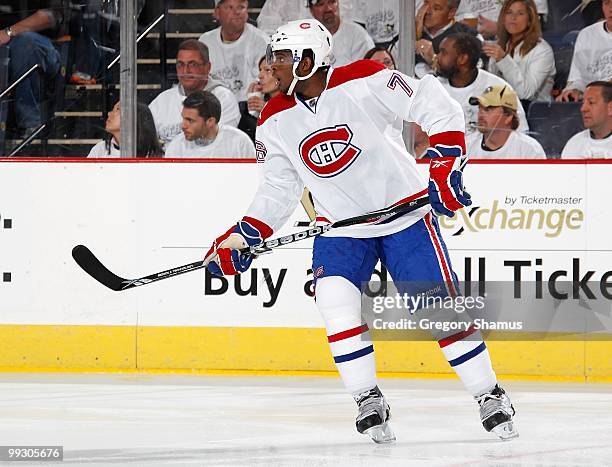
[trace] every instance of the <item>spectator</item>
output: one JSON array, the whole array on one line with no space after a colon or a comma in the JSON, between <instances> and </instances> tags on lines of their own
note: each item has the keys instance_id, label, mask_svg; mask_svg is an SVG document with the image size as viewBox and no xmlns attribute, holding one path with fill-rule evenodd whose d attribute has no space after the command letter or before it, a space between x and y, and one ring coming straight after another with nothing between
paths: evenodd
<instances>
[{"instance_id":1,"label":"spectator","mask_svg":"<svg viewBox=\"0 0 612 467\"><path fill-rule=\"evenodd\" d=\"M259 73L258 80L250 84L249 89L249 93L261 93L261 96L253 96L248 99L247 104L249 112L253 112L258 117L266 102L276 95L280 94L279 83L272 75L272 68L266 61L266 57L262 57L259 62Z\"/></svg>"},{"instance_id":2,"label":"spectator","mask_svg":"<svg viewBox=\"0 0 612 467\"><path fill-rule=\"evenodd\" d=\"M305 0L266 0L257 19L258 28L262 30L269 35L273 34L279 26L283 25L291 21L307 18L313 18ZM348 21L352 19L355 0L343 0L340 5L341 17Z\"/></svg>"},{"instance_id":3,"label":"spectator","mask_svg":"<svg viewBox=\"0 0 612 467\"><path fill-rule=\"evenodd\" d=\"M175 136L181 133L181 118L182 103L186 96L194 92L204 90L212 92L221 101L221 124L237 127L240 117L240 111L234 94L220 82L209 77L211 66L208 47L203 43L190 38L179 45L176 61L176 67L179 84L161 93L151 102L150 106L159 136L166 143L170 142Z\"/></svg>"},{"instance_id":4,"label":"spectator","mask_svg":"<svg viewBox=\"0 0 612 467\"><path fill-rule=\"evenodd\" d=\"M466 140L466 150L471 159L546 159L546 155L541 145L533 137L514 131L520 126L517 112L519 105L517 95L509 85L494 85L489 87L479 96L470 98L469 103L474 106L478 106L478 131L471 134Z\"/></svg>"},{"instance_id":5,"label":"spectator","mask_svg":"<svg viewBox=\"0 0 612 467\"><path fill-rule=\"evenodd\" d=\"M396 64L395 60L393 56L389 50L383 46L376 46L371 49L364 55L363 59L370 59L378 62L383 64L387 68L392 70L396 70Z\"/></svg>"},{"instance_id":6,"label":"spectator","mask_svg":"<svg viewBox=\"0 0 612 467\"><path fill-rule=\"evenodd\" d=\"M483 49L486 55L491 59L489 63L489 71L505 79L515 89L526 110L530 101L551 101L551 93L556 72L553 50L547 42L542 39L540 24L537 15L536 7L533 0L505 0L499 17L498 42L485 42Z\"/></svg>"},{"instance_id":7,"label":"spectator","mask_svg":"<svg viewBox=\"0 0 612 467\"><path fill-rule=\"evenodd\" d=\"M376 45L392 50L399 39L399 0L355 0L354 16L353 20L358 23L362 24ZM395 54L398 51L394 50Z\"/></svg>"},{"instance_id":8,"label":"spectator","mask_svg":"<svg viewBox=\"0 0 612 467\"><path fill-rule=\"evenodd\" d=\"M442 41L437 59L437 69L440 81L449 93L463 108L466 120L466 135L476 131L476 122L477 118L475 108L469 104L469 97L476 95L481 95L488 87L496 85L509 85L505 80L489 72L476 68L481 54L481 41L471 34L459 33L447 37ZM520 105L518 112L520 124L518 130L522 132L528 132L528 126L524 110Z\"/></svg>"},{"instance_id":9,"label":"spectator","mask_svg":"<svg viewBox=\"0 0 612 467\"><path fill-rule=\"evenodd\" d=\"M264 32L247 23L248 15L248 0L215 0L215 7L213 15L221 26L205 33L198 39L208 46L212 65L211 76L222 82L232 91L239 102L247 100L246 91L247 85L258 77L258 60L265 54L269 38Z\"/></svg>"},{"instance_id":10,"label":"spectator","mask_svg":"<svg viewBox=\"0 0 612 467\"><path fill-rule=\"evenodd\" d=\"M603 0L602 7L605 21L596 23L583 29L579 34L576 41L570 70L566 87L557 99L559 101L576 101L581 100L587 83L595 81L606 81L612 79L612 0Z\"/></svg>"},{"instance_id":11,"label":"spectator","mask_svg":"<svg viewBox=\"0 0 612 467\"><path fill-rule=\"evenodd\" d=\"M153 117L147 105L139 102L137 105L137 139L136 144L137 152L136 157L149 158L162 157L163 154L155 127ZM117 102L108 116L105 125L105 130L108 134L107 138L93 146L87 157L90 158L120 158L121 129L120 118L120 102Z\"/></svg>"},{"instance_id":12,"label":"spectator","mask_svg":"<svg viewBox=\"0 0 612 467\"><path fill-rule=\"evenodd\" d=\"M488 39L494 39L498 31L498 20L501 9L502 1L498 0L462 0L457 12L456 19L474 28L477 28L478 32ZM537 11L541 18L545 18L548 13L548 0L535 0Z\"/></svg>"},{"instance_id":13,"label":"spectator","mask_svg":"<svg viewBox=\"0 0 612 467\"><path fill-rule=\"evenodd\" d=\"M476 36L477 34L475 30L461 23L456 23L454 19L460 0L425 0L418 12L416 16L416 32L418 40L415 45L416 51L416 61L415 72L418 77L422 77L427 74L432 73L432 65L435 57L439 50L440 44L444 38L456 33L469 33Z\"/></svg>"},{"instance_id":14,"label":"spectator","mask_svg":"<svg viewBox=\"0 0 612 467\"><path fill-rule=\"evenodd\" d=\"M176 136L167 147L165 157L170 158L255 158L255 152L254 145L245 133L233 127L225 125L219 125L221 110L220 101L210 91L197 91L192 93L183 101L182 120L182 133Z\"/></svg>"},{"instance_id":15,"label":"spectator","mask_svg":"<svg viewBox=\"0 0 612 467\"><path fill-rule=\"evenodd\" d=\"M585 130L573 136L567 143L562 152L562 158L612 158L612 81L596 81L587 85L581 110Z\"/></svg>"},{"instance_id":16,"label":"spectator","mask_svg":"<svg viewBox=\"0 0 612 467\"><path fill-rule=\"evenodd\" d=\"M12 25L0 30L0 46L9 44L9 82L14 82L33 66L39 64L46 79L56 79L60 70L60 56L53 44L52 40L66 33L71 19L71 12L67 1L56 0L49 3L49 8L41 9L24 19ZM14 108L17 126L22 137L28 136L41 125L43 118L41 111L40 79L38 72L33 72L16 87L14 93L15 101Z\"/></svg>"},{"instance_id":17,"label":"spectator","mask_svg":"<svg viewBox=\"0 0 612 467\"><path fill-rule=\"evenodd\" d=\"M242 105L247 108L242 111L242 117L239 128L250 136L253 141L255 140L255 133L257 125L257 120L266 102L280 93L278 81L272 75L272 71L271 66L267 64L266 57L261 57L259 64L259 75L258 80L250 84L248 90L248 100Z\"/></svg>"},{"instance_id":18,"label":"spectator","mask_svg":"<svg viewBox=\"0 0 612 467\"><path fill-rule=\"evenodd\" d=\"M337 67L346 65L362 58L368 50L374 47L374 43L366 31L361 26L349 21L344 21L340 19L338 0L308 0L309 7L311 15L325 26L332 35L334 44L331 61L331 64Z\"/></svg>"}]
</instances>

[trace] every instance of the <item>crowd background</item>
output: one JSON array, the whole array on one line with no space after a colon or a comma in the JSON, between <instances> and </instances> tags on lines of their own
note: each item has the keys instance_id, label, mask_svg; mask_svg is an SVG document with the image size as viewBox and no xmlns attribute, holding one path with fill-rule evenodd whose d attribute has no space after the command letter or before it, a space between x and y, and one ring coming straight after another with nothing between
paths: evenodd
<instances>
[{"instance_id":1,"label":"crowd background","mask_svg":"<svg viewBox=\"0 0 612 467\"><path fill-rule=\"evenodd\" d=\"M449 93L464 107L469 156L476 158L589 158L612 157L612 0L415 0L416 70L399 70L410 75L436 74ZM137 0L138 30L140 34L163 13L167 15L138 43L138 146L136 157L165 157L233 157L254 157L253 142L257 118L266 101L279 92L263 57L270 33L286 21L311 16L319 19L334 36L334 68L364 58L378 60L389 68L397 68L396 56L403 43L399 22L399 0ZM118 157L120 144L119 64L108 67L121 50L119 38L119 0L46 1L5 0L0 7L0 94L35 65L39 65L0 101L0 156L87 157ZM418 158L424 154L428 144L426 134L412 124L414 146L411 152Z\"/></svg>"}]
</instances>

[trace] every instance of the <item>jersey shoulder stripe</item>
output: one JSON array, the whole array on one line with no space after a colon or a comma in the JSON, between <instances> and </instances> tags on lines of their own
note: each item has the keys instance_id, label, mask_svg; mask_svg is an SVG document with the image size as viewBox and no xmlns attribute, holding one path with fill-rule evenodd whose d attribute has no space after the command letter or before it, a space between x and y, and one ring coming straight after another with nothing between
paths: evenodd
<instances>
[{"instance_id":1,"label":"jersey shoulder stripe","mask_svg":"<svg viewBox=\"0 0 612 467\"><path fill-rule=\"evenodd\" d=\"M295 98L281 93L268 101L262 110L258 122L258 126L260 126L269 118L276 114L289 109L295 106L296 104Z\"/></svg>"},{"instance_id":2,"label":"jersey shoulder stripe","mask_svg":"<svg viewBox=\"0 0 612 467\"><path fill-rule=\"evenodd\" d=\"M370 76L378 72L386 69L384 65L373 60L360 60L345 66L333 69L327 88L330 89L350 81ZM296 105L296 101L294 97L280 94L268 101L262 111L257 125L260 126L269 118L276 114L289 109Z\"/></svg>"},{"instance_id":3,"label":"jersey shoulder stripe","mask_svg":"<svg viewBox=\"0 0 612 467\"><path fill-rule=\"evenodd\" d=\"M338 86L350 81L371 76L387 68L382 64L373 60L366 60L357 61L345 66L334 69L330 78L327 89L330 89Z\"/></svg>"}]
</instances>

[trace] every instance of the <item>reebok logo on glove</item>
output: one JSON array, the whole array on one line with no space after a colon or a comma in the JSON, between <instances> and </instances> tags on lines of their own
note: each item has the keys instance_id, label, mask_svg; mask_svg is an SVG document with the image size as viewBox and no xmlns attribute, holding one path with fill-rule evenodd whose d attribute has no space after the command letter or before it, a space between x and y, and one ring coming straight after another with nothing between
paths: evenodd
<instances>
[{"instance_id":1,"label":"reebok logo on glove","mask_svg":"<svg viewBox=\"0 0 612 467\"><path fill-rule=\"evenodd\" d=\"M437 215L445 215L449 217L454 217L454 212L472 204L471 197L465 190L463 185L462 170L467 162L467 156L463 155L461 147L457 146L445 146L440 144L428 149L426 157L431 158L430 165L430 178L428 188L429 195L432 208Z\"/></svg>"}]
</instances>

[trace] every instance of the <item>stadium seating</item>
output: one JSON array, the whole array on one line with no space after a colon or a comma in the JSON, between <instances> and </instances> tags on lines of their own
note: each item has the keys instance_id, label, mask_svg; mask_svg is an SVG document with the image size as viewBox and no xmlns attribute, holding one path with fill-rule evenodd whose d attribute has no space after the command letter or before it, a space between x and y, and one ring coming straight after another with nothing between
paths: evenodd
<instances>
[{"instance_id":1,"label":"stadium seating","mask_svg":"<svg viewBox=\"0 0 612 467\"><path fill-rule=\"evenodd\" d=\"M549 158L559 158L560 155L567 141L575 134L583 130L583 125L580 111L581 103L534 102L530 106L527 116L530 129L530 135L539 141L543 148Z\"/></svg>"}]
</instances>

